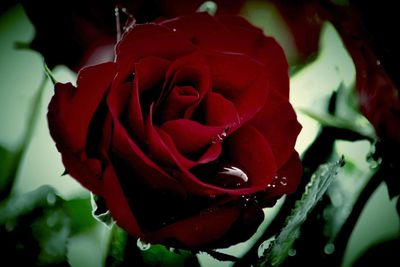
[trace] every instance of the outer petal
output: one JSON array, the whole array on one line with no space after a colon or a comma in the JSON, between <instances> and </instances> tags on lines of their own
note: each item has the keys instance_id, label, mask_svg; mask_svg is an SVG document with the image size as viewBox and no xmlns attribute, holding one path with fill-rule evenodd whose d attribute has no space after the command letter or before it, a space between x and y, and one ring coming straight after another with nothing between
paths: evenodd
<instances>
[{"instance_id":1,"label":"outer petal","mask_svg":"<svg viewBox=\"0 0 400 267\"><path fill-rule=\"evenodd\" d=\"M207 59L213 78L213 90L232 102L233 102L239 115L240 123L241 124L253 117L263 106L266 100L267 92L272 89L268 85L268 74L265 66L245 55L225 53L207 53Z\"/></svg>"},{"instance_id":2,"label":"outer petal","mask_svg":"<svg viewBox=\"0 0 400 267\"><path fill-rule=\"evenodd\" d=\"M87 188L97 194L102 195L102 183L100 179L102 171L100 161L96 159L88 159L86 153L87 137L91 121L107 91L115 73L115 66L112 62L96 66L83 69L79 74L78 80L76 88L70 84L57 84L55 93L49 105L47 116L51 135L55 141L58 149L62 155L64 165L70 174Z\"/></svg>"},{"instance_id":3,"label":"outer petal","mask_svg":"<svg viewBox=\"0 0 400 267\"><path fill-rule=\"evenodd\" d=\"M222 237L230 228L235 221L239 218L241 209L240 206L228 206L226 207L221 207L203 211L197 215L184 220L179 221L163 228L156 232L150 234L146 237L148 241L156 243L160 242L167 243L171 243L171 245L177 245L189 248L197 248L208 243L210 243Z\"/></svg>"},{"instance_id":4,"label":"outer petal","mask_svg":"<svg viewBox=\"0 0 400 267\"><path fill-rule=\"evenodd\" d=\"M272 90L265 105L261 111L250 121L250 124L260 131L268 141L274 154L277 166L279 168L289 159L293 152L295 143L298 135L301 129L301 126L298 122L294 111L287 98Z\"/></svg>"},{"instance_id":5,"label":"outer petal","mask_svg":"<svg viewBox=\"0 0 400 267\"><path fill-rule=\"evenodd\" d=\"M116 53L117 57L116 61L118 65L118 73L114 79L113 86L117 86L125 80L133 70L134 63L145 57L152 56L170 60L189 54L196 50L196 47L194 46L187 40L170 29L161 25L149 23L151 24L145 24L135 25L133 28L123 35L123 39L119 42L116 48Z\"/></svg>"},{"instance_id":6,"label":"outer petal","mask_svg":"<svg viewBox=\"0 0 400 267\"><path fill-rule=\"evenodd\" d=\"M106 201L107 206L111 214L116 221L118 225L128 231L131 235L136 236L141 236L141 230L130 208L126 197L117 176L116 176L115 172L111 166L108 166L104 174L104 197Z\"/></svg>"},{"instance_id":7,"label":"outer petal","mask_svg":"<svg viewBox=\"0 0 400 267\"><path fill-rule=\"evenodd\" d=\"M115 74L115 63L107 63L82 69L78 75L77 88L69 84L56 84L55 93L49 105L48 117L50 132L54 140L59 143L75 152L82 151L85 147L88 129L92 118L109 87Z\"/></svg>"},{"instance_id":8,"label":"outer petal","mask_svg":"<svg viewBox=\"0 0 400 267\"><path fill-rule=\"evenodd\" d=\"M228 163L244 171L248 177L247 187L254 188L261 190L265 188L269 182L271 182L277 170L273 153L271 147L260 132L259 132L253 127L249 125L245 125L240 128L227 139L226 150Z\"/></svg>"}]
</instances>

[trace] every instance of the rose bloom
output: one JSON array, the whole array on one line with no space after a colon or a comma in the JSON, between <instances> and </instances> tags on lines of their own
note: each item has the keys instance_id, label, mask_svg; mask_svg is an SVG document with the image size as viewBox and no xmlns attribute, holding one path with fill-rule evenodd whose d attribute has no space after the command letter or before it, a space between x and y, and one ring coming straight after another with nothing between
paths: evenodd
<instances>
[{"instance_id":1,"label":"rose bloom","mask_svg":"<svg viewBox=\"0 0 400 267\"><path fill-rule=\"evenodd\" d=\"M49 127L68 173L95 194L103 198L116 223L132 235L148 242L190 249L207 249L227 246L246 240L252 235L263 220L262 208L272 206L280 196L294 192L299 182L302 170L298 154L294 149L297 136L301 128L288 98L289 92L288 66L283 51L276 41L238 16L220 16L212 17L205 13L198 13L153 24L138 24L126 32L116 47L116 60L82 69L79 73L76 87L71 84L55 84L55 94L49 106L48 117Z\"/></svg>"}]
</instances>

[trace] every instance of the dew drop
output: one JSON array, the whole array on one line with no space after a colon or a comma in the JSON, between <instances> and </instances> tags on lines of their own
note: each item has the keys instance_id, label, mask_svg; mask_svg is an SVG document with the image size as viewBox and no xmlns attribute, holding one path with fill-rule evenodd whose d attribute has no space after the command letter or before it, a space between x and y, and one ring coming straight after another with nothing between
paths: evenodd
<instances>
[{"instance_id":1,"label":"dew drop","mask_svg":"<svg viewBox=\"0 0 400 267\"><path fill-rule=\"evenodd\" d=\"M279 185L286 186L287 186L287 178L286 177L282 177L279 182L281 184Z\"/></svg>"},{"instance_id":2,"label":"dew drop","mask_svg":"<svg viewBox=\"0 0 400 267\"><path fill-rule=\"evenodd\" d=\"M325 245L324 249L324 253L328 255L332 254L333 252L334 254L335 248L335 247L333 243L329 243Z\"/></svg>"},{"instance_id":3,"label":"dew drop","mask_svg":"<svg viewBox=\"0 0 400 267\"><path fill-rule=\"evenodd\" d=\"M218 134L212 141L212 144L220 143L224 141L223 140L227 137L227 133L228 129L225 129L222 133Z\"/></svg>"},{"instance_id":4,"label":"dew drop","mask_svg":"<svg viewBox=\"0 0 400 267\"><path fill-rule=\"evenodd\" d=\"M296 249L291 248L288 252L288 254L290 257L294 257L297 253Z\"/></svg>"},{"instance_id":5,"label":"dew drop","mask_svg":"<svg viewBox=\"0 0 400 267\"><path fill-rule=\"evenodd\" d=\"M271 243L274 239L275 238L271 238L264 241L264 242L259 245L261 246L259 246L257 251L258 255L259 258L264 256L265 251L270 247Z\"/></svg>"},{"instance_id":6,"label":"dew drop","mask_svg":"<svg viewBox=\"0 0 400 267\"><path fill-rule=\"evenodd\" d=\"M150 249L151 245L151 244L145 242L139 238L137 240L137 246L141 251L145 251Z\"/></svg>"},{"instance_id":7,"label":"dew drop","mask_svg":"<svg viewBox=\"0 0 400 267\"><path fill-rule=\"evenodd\" d=\"M229 165L224 165L218 173L216 177L216 182L217 184L227 188L239 188L246 184L249 180L249 179L246 173L238 167Z\"/></svg>"},{"instance_id":8,"label":"dew drop","mask_svg":"<svg viewBox=\"0 0 400 267\"><path fill-rule=\"evenodd\" d=\"M46 197L46 200L49 205L54 205L56 201L56 197L54 193L48 193Z\"/></svg>"},{"instance_id":9,"label":"dew drop","mask_svg":"<svg viewBox=\"0 0 400 267\"><path fill-rule=\"evenodd\" d=\"M283 176L284 177L274 176L272 182L267 184L267 189L270 188L283 187L287 186L288 182L287 183L287 178Z\"/></svg>"},{"instance_id":10,"label":"dew drop","mask_svg":"<svg viewBox=\"0 0 400 267\"><path fill-rule=\"evenodd\" d=\"M175 32L177 31L176 28L173 28L172 31Z\"/></svg>"}]
</instances>

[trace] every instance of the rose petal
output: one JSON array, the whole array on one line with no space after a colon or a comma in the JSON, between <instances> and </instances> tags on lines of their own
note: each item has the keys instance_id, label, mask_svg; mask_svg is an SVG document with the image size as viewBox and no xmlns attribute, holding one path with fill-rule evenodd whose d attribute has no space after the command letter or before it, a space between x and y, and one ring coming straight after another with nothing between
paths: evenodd
<instances>
[{"instance_id":1,"label":"rose petal","mask_svg":"<svg viewBox=\"0 0 400 267\"><path fill-rule=\"evenodd\" d=\"M170 62L166 60L154 57L146 57L135 64L134 72L135 70L133 85L133 89L129 105L128 115L129 125L133 133L139 140L143 140L144 135L143 108L147 109L146 104L149 100L145 92L159 86L159 91L161 94L161 89L165 78L165 74ZM158 96L154 96L155 99Z\"/></svg>"},{"instance_id":2,"label":"rose petal","mask_svg":"<svg viewBox=\"0 0 400 267\"><path fill-rule=\"evenodd\" d=\"M269 142L275 157L277 167L280 168L289 159L293 152L297 137L301 129L301 125L298 123L296 115L293 108L285 97L274 91L270 92L267 103L263 108L249 123L264 135L265 139Z\"/></svg>"},{"instance_id":3,"label":"rose petal","mask_svg":"<svg viewBox=\"0 0 400 267\"><path fill-rule=\"evenodd\" d=\"M206 126L194 121L189 120L185 119L178 119L180 120L169 121L163 124L161 128L170 135L179 151L184 154L190 154L198 152L214 142L218 136L224 133L225 127L216 127Z\"/></svg>"},{"instance_id":4,"label":"rose petal","mask_svg":"<svg viewBox=\"0 0 400 267\"><path fill-rule=\"evenodd\" d=\"M269 75L266 71L265 67L247 56L238 54L218 53L207 53L207 59L213 78L213 90L232 102L235 106L240 118L240 123L242 124L253 116L263 107L269 90L272 90L268 85L268 79Z\"/></svg>"},{"instance_id":5,"label":"rose petal","mask_svg":"<svg viewBox=\"0 0 400 267\"><path fill-rule=\"evenodd\" d=\"M286 177L287 179L287 184L285 190L284 190L286 194L290 194L294 192L297 188L300 182L301 177L302 173L302 163L298 154L295 150L292 155L289 159L278 171L278 177Z\"/></svg>"},{"instance_id":6,"label":"rose petal","mask_svg":"<svg viewBox=\"0 0 400 267\"><path fill-rule=\"evenodd\" d=\"M191 53L196 49L190 42L167 27L156 24L137 24L134 27L124 34L122 40L117 44L116 51L118 69L117 74L113 82L113 87L117 86L125 80L126 80L133 70L134 64L144 57L156 57L169 60L175 59Z\"/></svg>"},{"instance_id":7,"label":"rose petal","mask_svg":"<svg viewBox=\"0 0 400 267\"><path fill-rule=\"evenodd\" d=\"M289 90L288 63L283 50L276 40L270 37L265 36L261 30L251 25L248 21L241 17L229 15L218 16L218 21L233 32L243 40L247 42L242 42L241 53L244 53L250 56L254 59L263 63L267 69L268 88L273 88L288 97Z\"/></svg>"},{"instance_id":8,"label":"rose petal","mask_svg":"<svg viewBox=\"0 0 400 267\"><path fill-rule=\"evenodd\" d=\"M124 229L129 233L134 236L140 236L142 235L140 227L131 211L123 190L116 174L112 167L108 166L104 174L104 197L106 201L107 206L112 216L118 225Z\"/></svg>"},{"instance_id":9,"label":"rose petal","mask_svg":"<svg viewBox=\"0 0 400 267\"><path fill-rule=\"evenodd\" d=\"M238 168L243 171L248 177L246 187L257 188L260 190L264 189L272 180L277 170L273 153L269 144L257 129L249 125L244 125L233 133L226 141L224 145L228 164Z\"/></svg>"},{"instance_id":10,"label":"rose petal","mask_svg":"<svg viewBox=\"0 0 400 267\"><path fill-rule=\"evenodd\" d=\"M204 57L201 53L194 53L180 58L175 61L170 67L167 72L166 77L167 84L164 86L162 95L156 105L158 106L162 104L168 97L171 92L175 86L189 86L197 90L198 94L199 94L198 101L189 107L185 112L184 117L187 118L191 117L194 111L203 98L206 93L211 90L212 82L211 78L211 74Z\"/></svg>"},{"instance_id":11,"label":"rose petal","mask_svg":"<svg viewBox=\"0 0 400 267\"><path fill-rule=\"evenodd\" d=\"M233 103L218 93L211 92L207 94L203 102L204 115L206 124L212 126L223 126L227 128L230 128L236 125L240 125L240 121L238 113Z\"/></svg>"},{"instance_id":12,"label":"rose petal","mask_svg":"<svg viewBox=\"0 0 400 267\"><path fill-rule=\"evenodd\" d=\"M118 44L116 48L117 62L122 60L124 62L133 62L147 56L154 56L166 59L174 59L190 53L195 50L194 46L187 40L170 29L161 25L148 23L150 24L142 24L136 25L130 30L124 34L122 39Z\"/></svg>"},{"instance_id":13,"label":"rose petal","mask_svg":"<svg viewBox=\"0 0 400 267\"><path fill-rule=\"evenodd\" d=\"M161 112L161 120L164 121L174 120L184 118L186 113L189 108L199 102L200 95L197 90L190 86L175 86L171 91L167 98L164 102Z\"/></svg>"},{"instance_id":14,"label":"rose petal","mask_svg":"<svg viewBox=\"0 0 400 267\"><path fill-rule=\"evenodd\" d=\"M172 244L177 244L184 247L193 249L205 244L213 242L225 234L240 215L241 206L229 206L225 207L221 207L210 210L206 210L197 215L184 220L181 220L173 224L167 226L155 232L146 236L149 242L156 243L168 241Z\"/></svg>"},{"instance_id":15,"label":"rose petal","mask_svg":"<svg viewBox=\"0 0 400 267\"><path fill-rule=\"evenodd\" d=\"M301 178L302 174L302 164L298 154L295 150L287 162L279 169L276 178L274 186L271 186L256 195L257 200L260 206L264 207L268 207L273 205L277 199L285 194L289 194L294 193L300 183Z\"/></svg>"},{"instance_id":16,"label":"rose petal","mask_svg":"<svg viewBox=\"0 0 400 267\"><path fill-rule=\"evenodd\" d=\"M69 148L74 152L82 151L85 147L88 129L90 122L100 103L108 89L115 73L115 63L105 63L96 66L82 69L78 75L77 88L69 84L56 84L55 93L49 105L48 112L48 118L50 133L54 140L58 143Z\"/></svg>"},{"instance_id":17,"label":"rose petal","mask_svg":"<svg viewBox=\"0 0 400 267\"><path fill-rule=\"evenodd\" d=\"M79 158L73 153L67 150L59 149L62 155L62 161L65 167L67 172L86 188L92 192L97 195L103 195L103 183L101 180L102 170L100 161L95 159L83 159Z\"/></svg>"},{"instance_id":18,"label":"rose petal","mask_svg":"<svg viewBox=\"0 0 400 267\"><path fill-rule=\"evenodd\" d=\"M132 140L127 131L120 121L120 117L124 107L127 101L126 94L129 87L118 87L119 91L115 90L110 93L107 99L107 102L114 125L114 131L113 133L111 151L123 161L129 165L135 175L134 179L138 179L152 187L169 191L176 192L184 196L186 194L180 184L170 176L147 156L134 140ZM143 147L146 144L142 144Z\"/></svg>"},{"instance_id":19,"label":"rose petal","mask_svg":"<svg viewBox=\"0 0 400 267\"><path fill-rule=\"evenodd\" d=\"M185 156L178 151L174 142L170 135L163 130L159 128L154 128L152 124L148 124L147 132L149 143L149 149L152 156L157 159L161 162L168 165L173 166L181 171L184 170L186 171L191 168L199 164L207 163L214 160L218 158L222 150L222 147L220 143L213 144L207 148L205 152L200 155L198 159L190 159Z\"/></svg>"}]
</instances>

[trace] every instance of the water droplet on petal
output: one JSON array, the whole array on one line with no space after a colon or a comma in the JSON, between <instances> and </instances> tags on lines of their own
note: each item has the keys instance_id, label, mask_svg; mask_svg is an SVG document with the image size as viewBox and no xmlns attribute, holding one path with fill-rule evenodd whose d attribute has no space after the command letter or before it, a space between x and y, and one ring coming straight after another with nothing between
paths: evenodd
<instances>
[{"instance_id":1,"label":"water droplet on petal","mask_svg":"<svg viewBox=\"0 0 400 267\"><path fill-rule=\"evenodd\" d=\"M140 250L145 251L150 249L151 245L151 244L145 242L139 238L137 240L137 246Z\"/></svg>"},{"instance_id":2,"label":"water droplet on petal","mask_svg":"<svg viewBox=\"0 0 400 267\"><path fill-rule=\"evenodd\" d=\"M246 184L249 180L249 179L246 173L238 167L229 165L224 165L218 173L215 179L215 181L217 184L227 188L239 188Z\"/></svg>"},{"instance_id":3,"label":"water droplet on petal","mask_svg":"<svg viewBox=\"0 0 400 267\"><path fill-rule=\"evenodd\" d=\"M227 136L227 131L229 130L228 128L226 129L221 133L216 136L212 141L211 143L214 144L223 142L223 141Z\"/></svg>"},{"instance_id":4,"label":"water droplet on petal","mask_svg":"<svg viewBox=\"0 0 400 267\"><path fill-rule=\"evenodd\" d=\"M324 249L324 253L328 255L332 254L333 252L334 254L335 248L335 247L333 243L329 243L325 245Z\"/></svg>"},{"instance_id":5,"label":"water droplet on petal","mask_svg":"<svg viewBox=\"0 0 400 267\"><path fill-rule=\"evenodd\" d=\"M288 185L288 183L287 178L283 176L284 177L274 176L272 182L267 184L267 189L270 188L284 187Z\"/></svg>"},{"instance_id":6,"label":"water droplet on petal","mask_svg":"<svg viewBox=\"0 0 400 267\"><path fill-rule=\"evenodd\" d=\"M177 31L176 28L173 28L172 31L175 32Z\"/></svg>"},{"instance_id":7,"label":"water droplet on petal","mask_svg":"<svg viewBox=\"0 0 400 267\"><path fill-rule=\"evenodd\" d=\"M281 184L279 185L286 186L287 184L287 178L286 177L282 177L279 182Z\"/></svg>"}]
</instances>

